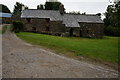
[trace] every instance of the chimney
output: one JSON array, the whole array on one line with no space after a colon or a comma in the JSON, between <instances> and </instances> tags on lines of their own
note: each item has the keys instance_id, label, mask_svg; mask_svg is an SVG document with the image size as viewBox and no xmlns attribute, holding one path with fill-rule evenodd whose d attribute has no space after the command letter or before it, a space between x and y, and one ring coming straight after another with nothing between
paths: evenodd
<instances>
[{"instance_id":1,"label":"chimney","mask_svg":"<svg viewBox=\"0 0 120 80\"><path fill-rule=\"evenodd\" d=\"M64 5L62 3L59 7L59 11L62 16L65 12L64 13L65 8L64 10Z\"/></svg>"}]
</instances>

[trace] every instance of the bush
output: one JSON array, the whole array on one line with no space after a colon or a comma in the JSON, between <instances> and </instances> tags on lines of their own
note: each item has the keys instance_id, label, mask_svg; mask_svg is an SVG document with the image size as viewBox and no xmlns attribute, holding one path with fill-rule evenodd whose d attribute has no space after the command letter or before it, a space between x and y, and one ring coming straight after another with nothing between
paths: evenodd
<instances>
[{"instance_id":1,"label":"bush","mask_svg":"<svg viewBox=\"0 0 120 80\"><path fill-rule=\"evenodd\" d=\"M14 27L13 25L12 25L10 25L10 32L15 32L13 31Z\"/></svg>"},{"instance_id":2,"label":"bush","mask_svg":"<svg viewBox=\"0 0 120 80\"><path fill-rule=\"evenodd\" d=\"M18 21L13 21L13 30L15 33L19 33L19 32L23 31L24 25L22 22Z\"/></svg>"},{"instance_id":3,"label":"bush","mask_svg":"<svg viewBox=\"0 0 120 80\"><path fill-rule=\"evenodd\" d=\"M118 27L117 27L107 26L109 27L105 27L104 33L109 36L115 36L119 37L120 35L120 33Z\"/></svg>"}]
</instances>

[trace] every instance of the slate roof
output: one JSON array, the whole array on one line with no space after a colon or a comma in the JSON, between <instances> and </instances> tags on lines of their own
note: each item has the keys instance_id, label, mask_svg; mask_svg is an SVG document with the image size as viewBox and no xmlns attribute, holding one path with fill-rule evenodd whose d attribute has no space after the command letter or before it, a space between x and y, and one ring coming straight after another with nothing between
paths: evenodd
<instances>
[{"instance_id":1,"label":"slate roof","mask_svg":"<svg viewBox=\"0 0 120 80\"><path fill-rule=\"evenodd\" d=\"M13 15L10 13L4 13L0 12L0 17L7 17L9 18Z\"/></svg>"},{"instance_id":2,"label":"slate roof","mask_svg":"<svg viewBox=\"0 0 120 80\"><path fill-rule=\"evenodd\" d=\"M21 18L50 18L50 21L62 21L63 23L63 25L64 23L66 27L80 27L79 22L96 23L103 23L103 21L98 17L100 16L94 15L78 15L70 14L64 13L66 14L61 15L59 11L51 10L35 10L29 9L27 10L23 10L21 16Z\"/></svg>"}]
</instances>

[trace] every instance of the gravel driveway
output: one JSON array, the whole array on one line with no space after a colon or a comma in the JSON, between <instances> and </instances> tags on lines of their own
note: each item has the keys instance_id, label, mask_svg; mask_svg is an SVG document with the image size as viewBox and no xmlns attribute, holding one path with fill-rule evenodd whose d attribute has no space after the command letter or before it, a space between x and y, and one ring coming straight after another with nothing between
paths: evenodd
<instances>
[{"instance_id":1,"label":"gravel driveway","mask_svg":"<svg viewBox=\"0 0 120 80\"><path fill-rule=\"evenodd\" d=\"M118 75L117 71L103 67L91 64L86 62L80 61L79 61L61 56L58 55L49 51L44 49L37 46L31 45L23 41L17 37L16 36L15 34L11 33L10 33L9 29L9 25L5 34L3 34L2 41L3 45L2 52L2 68L3 72L2 74L3 78L93 78L97 77L102 78L114 78L118 77Z\"/></svg>"}]
</instances>

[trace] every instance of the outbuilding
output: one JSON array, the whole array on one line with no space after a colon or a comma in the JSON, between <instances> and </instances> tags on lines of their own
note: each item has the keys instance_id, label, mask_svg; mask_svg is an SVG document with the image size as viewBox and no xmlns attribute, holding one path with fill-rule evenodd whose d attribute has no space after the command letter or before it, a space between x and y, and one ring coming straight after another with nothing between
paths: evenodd
<instances>
[{"instance_id":1,"label":"outbuilding","mask_svg":"<svg viewBox=\"0 0 120 80\"><path fill-rule=\"evenodd\" d=\"M98 15L92 15L84 14L86 15L78 14L70 14L63 12L65 11L57 10L42 10L30 9L26 9L28 10L23 10L21 16L21 20L22 18L23 23L25 23L25 27L24 30L26 31L40 33L55 35L64 36L71 36L84 37L101 38L102 38L104 30L103 22Z\"/></svg>"}]
</instances>

